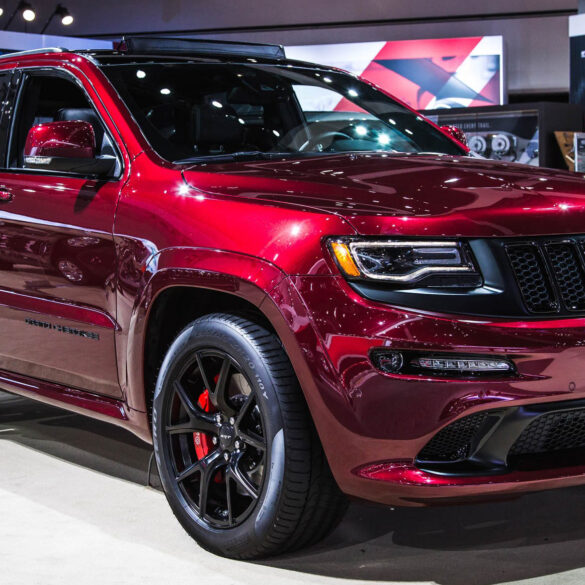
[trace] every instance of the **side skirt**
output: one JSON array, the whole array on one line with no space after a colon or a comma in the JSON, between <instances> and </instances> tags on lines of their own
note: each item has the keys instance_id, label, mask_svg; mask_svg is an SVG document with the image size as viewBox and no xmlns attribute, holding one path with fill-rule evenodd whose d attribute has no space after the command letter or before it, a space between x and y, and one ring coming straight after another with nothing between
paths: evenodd
<instances>
[{"instance_id":1,"label":"side skirt","mask_svg":"<svg viewBox=\"0 0 585 585\"><path fill-rule=\"evenodd\" d=\"M124 401L45 381L0 369L0 388L4 390L48 404L125 428L147 442L152 443L150 427L146 413L130 409Z\"/></svg>"}]
</instances>

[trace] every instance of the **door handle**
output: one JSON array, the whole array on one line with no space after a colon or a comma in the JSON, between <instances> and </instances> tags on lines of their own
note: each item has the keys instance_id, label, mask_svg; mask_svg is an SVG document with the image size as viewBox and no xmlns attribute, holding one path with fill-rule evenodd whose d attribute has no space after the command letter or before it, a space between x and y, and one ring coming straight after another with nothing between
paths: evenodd
<instances>
[{"instance_id":1,"label":"door handle","mask_svg":"<svg viewBox=\"0 0 585 585\"><path fill-rule=\"evenodd\" d=\"M0 203L6 203L12 201L14 197L14 194L10 191L6 189L1 189L0 187Z\"/></svg>"}]
</instances>

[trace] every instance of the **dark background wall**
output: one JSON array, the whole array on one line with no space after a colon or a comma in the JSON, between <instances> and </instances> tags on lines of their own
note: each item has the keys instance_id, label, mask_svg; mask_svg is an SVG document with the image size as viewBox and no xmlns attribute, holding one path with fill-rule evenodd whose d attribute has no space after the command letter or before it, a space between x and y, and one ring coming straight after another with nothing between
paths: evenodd
<instances>
[{"instance_id":1,"label":"dark background wall","mask_svg":"<svg viewBox=\"0 0 585 585\"><path fill-rule=\"evenodd\" d=\"M297 44L446 37L503 34L507 51L508 87L513 94L567 92L569 83L568 15L576 13L578 0L480 0L225 0L60 0L75 16L75 23L66 29L55 20L46 33L85 36L115 36L125 32L143 33L173 32L218 38ZM56 4L50 0L30 0L37 10L39 18L27 27L30 32L38 32ZM4 2L5 14L0 20L0 27L17 2ZM16 21L10 30L24 30L21 23Z\"/></svg>"}]
</instances>

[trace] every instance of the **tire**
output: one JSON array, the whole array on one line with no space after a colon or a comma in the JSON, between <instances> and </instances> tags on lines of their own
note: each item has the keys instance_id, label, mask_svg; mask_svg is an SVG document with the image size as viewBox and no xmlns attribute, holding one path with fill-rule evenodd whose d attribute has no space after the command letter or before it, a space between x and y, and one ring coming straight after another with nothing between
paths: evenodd
<instances>
[{"instance_id":1,"label":"tire","mask_svg":"<svg viewBox=\"0 0 585 585\"><path fill-rule=\"evenodd\" d=\"M257 559L311 545L325 536L337 525L346 508L346 501L333 479L292 367L276 335L245 317L217 313L198 318L183 330L170 346L159 372L153 403L153 435L156 460L165 494L175 515L186 531L204 548L219 555L240 559Z\"/></svg>"}]
</instances>

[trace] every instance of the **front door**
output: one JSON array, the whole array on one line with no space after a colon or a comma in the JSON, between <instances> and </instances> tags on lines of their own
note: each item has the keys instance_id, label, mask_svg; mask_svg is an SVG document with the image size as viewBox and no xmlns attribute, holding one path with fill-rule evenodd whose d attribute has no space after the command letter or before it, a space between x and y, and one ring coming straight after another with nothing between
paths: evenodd
<instances>
[{"instance_id":1,"label":"front door","mask_svg":"<svg viewBox=\"0 0 585 585\"><path fill-rule=\"evenodd\" d=\"M80 81L63 72L43 69L23 71L10 128L11 136L0 174L0 369L71 387L111 396L121 396L116 367L114 337L116 328L115 291L116 258L112 230L116 204L121 187L119 154L117 167L109 179L101 180L79 175L23 168L23 153L27 134L31 127L43 122L81 119L93 124L98 155L111 155L117 152L111 136L91 103Z\"/></svg>"}]
</instances>

